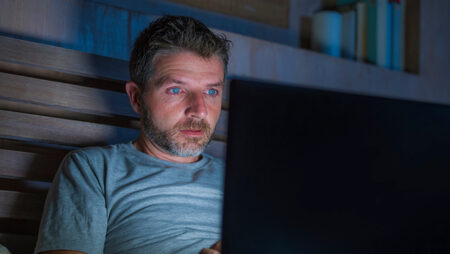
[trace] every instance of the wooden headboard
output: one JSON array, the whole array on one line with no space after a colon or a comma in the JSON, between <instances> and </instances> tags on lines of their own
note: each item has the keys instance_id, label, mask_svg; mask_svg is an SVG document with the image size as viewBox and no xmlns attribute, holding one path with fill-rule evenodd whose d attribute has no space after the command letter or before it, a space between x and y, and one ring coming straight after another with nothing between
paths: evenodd
<instances>
[{"instance_id":1,"label":"wooden headboard","mask_svg":"<svg viewBox=\"0 0 450 254\"><path fill-rule=\"evenodd\" d=\"M0 243L8 248L13 254L32 253L36 240L41 214L47 191L60 162L68 151L82 147L96 145L104 145L133 140L139 134L139 116L133 112L123 86L128 77L128 62L68 49L0 36ZM227 113L225 105L213 139L207 149L208 153L221 157L225 156L225 141Z\"/></svg>"}]
</instances>

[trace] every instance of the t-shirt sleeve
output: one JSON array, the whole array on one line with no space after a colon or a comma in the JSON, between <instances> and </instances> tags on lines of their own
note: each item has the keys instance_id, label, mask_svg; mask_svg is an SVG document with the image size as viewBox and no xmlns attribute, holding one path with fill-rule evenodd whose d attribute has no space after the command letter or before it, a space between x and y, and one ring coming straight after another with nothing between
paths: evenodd
<instances>
[{"instance_id":1,"label":"t-shirt sleeve","mask_svg":"<svg viewBox=\"0 0 450 254\"><path fill-rule=\"evenodd\" d=\"M107 215L105 203L104 192L101 182L101 176L97 175L94 168L102 165L95 165L81 152L75 152L67 155L61 164L49 191L43 213L40 227L38 240L35 251L37 253L48 250L69 250L80 251L91 254L103 253L107 223Z\"/></svg>"}]
</instances>

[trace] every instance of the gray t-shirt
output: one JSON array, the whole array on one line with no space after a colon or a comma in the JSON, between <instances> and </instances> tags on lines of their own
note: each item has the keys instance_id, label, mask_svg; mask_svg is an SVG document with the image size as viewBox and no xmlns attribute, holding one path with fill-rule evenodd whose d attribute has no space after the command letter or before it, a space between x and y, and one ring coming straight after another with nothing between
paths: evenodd
<instances>
[{"instance_id":1,"label":"gray t-shirt","mask_svg":"<svg viewBox=\"0 0 450 254\"><path fill-rule=\"evenodd\" d=\"M202 249L210 246L220 239L220 233L223 191L224 164L221 160L205 154L198 162L187 164L169 162L152 157L135 149L131 142L101 148L97 147L83 149L68 154L60 166L48 195L44 211L35 253L47 250L61 249L82 251L90 254L105 253L151 254L156 253L197 253Z\"/></svg>"}]
</instances>

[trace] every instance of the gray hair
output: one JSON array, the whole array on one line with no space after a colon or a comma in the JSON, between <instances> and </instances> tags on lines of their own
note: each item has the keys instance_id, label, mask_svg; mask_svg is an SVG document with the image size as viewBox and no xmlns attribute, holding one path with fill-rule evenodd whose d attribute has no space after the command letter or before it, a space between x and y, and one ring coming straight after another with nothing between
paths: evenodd
<instances>
[{"instance_id":1,"label":"gray hair","mask_svg":"<svg viewBox=\"0 0 450 254\"><path fill-rule=\"evenodd\" d=\"M201 22L193 18L182 16L171 16L167 15L157 19L148 26L139 36L136 40L131 55L129 65L130 76L131 80L137 84L142 91L146 91L146 85L154 73L154 64L157 57L163 54L170 54L185 51L189 51L197 54L202 57L207 58L217 55L223 63L224 73L226 75L229 58L229 50L231 46L231 42L222 34L215 34Z\"/></svg>"}]
</instances>

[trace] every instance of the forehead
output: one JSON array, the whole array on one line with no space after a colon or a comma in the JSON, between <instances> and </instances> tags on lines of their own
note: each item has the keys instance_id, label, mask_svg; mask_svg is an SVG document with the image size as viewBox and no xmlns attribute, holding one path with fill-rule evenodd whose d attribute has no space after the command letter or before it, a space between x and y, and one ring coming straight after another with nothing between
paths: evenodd
<instances>
[{"instance_id":1,"label":"forehead","mask_svg":"<svg viewBox=\"0 0 450 254\"><path fill-rule=\"evenodd\" d=\"M161 81L169 78L184 79L187 81L204 82L211 82L215 83L219 82L223 82L224 74L224 69L223 64L219 57L215 55L208 58L202 57L194 53L185 51L181 52L161 55L157 57L154 65L155 71L152 80L155 86L161 85Z\"/></svg>"}]
</instances>

